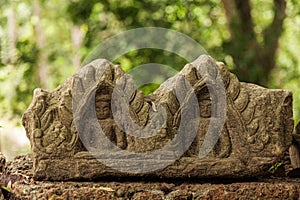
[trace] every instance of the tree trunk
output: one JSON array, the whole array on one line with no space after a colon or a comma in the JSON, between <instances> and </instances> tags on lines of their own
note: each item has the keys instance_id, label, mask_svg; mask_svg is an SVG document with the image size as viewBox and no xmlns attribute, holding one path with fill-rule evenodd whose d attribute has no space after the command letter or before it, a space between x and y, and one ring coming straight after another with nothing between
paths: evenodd
<instances>
[{"instance_id":1,"label":"tree trunk","mask_svg":"<svg viewBox=\"0 0 300 200\"><path fill-rule=\"evenodd\" d=\"M84 36L84 34L80 27L80 25L73 25L71 31L72 48L73 54L73 60L72 58L73 66L77 69L79 69L81 64L81 56L79 52L79 50L83 42Z\"/></svg>"},{"instance_id":2,"label":"tree trunk","mask_svg":"<svg viewBox=\"0 0 300 200\"><path fill-rule=\"evenodd\" d=\"M251 5L249 0L222 0L230 32L230 40L223 43L223 45L226 53L232 55L235 65L235 72L241 81L252 82L266 86L268 84L270 72L272 71L275 66L275 60L276 52L283 29L283 22L286 17L285 11L286 7L286 0L274 0L274 16L273 21L263 32L263 36L264 40L263 43L259 43L256 38L257 38L254 31L254 26L251 14Z\"/></svg>"},{"instance_id":3,"label":"tree trunk","mask_svg":"<svg viewBox=\"0 0 300 200\"><path fill-rule=\"evenodd\" d=\"M36 20L35 23L34 27L36 42L38 50L37 67L38 65L37 73L38 79L41 84L41 87L48 89L50 88L49 78L49 74L47 66L47 60L48 56L45 50L45 41L44 34L41 22L42 17L41 12L41 6L39 0L34 0L33 3L33 16L34 14Z\"/></svg>"},{"instance_id":4,"label":"tree trunk","mask_svg":"<svg viewBox=\"0 0 300 200\"><path fill-rule=\"evenodd\" d=\"M13 7L10 7L8 13L8 51L7 62L12 64L16 64L15 63L17 59L16 48L17 32L16 23L16 19L15 12Z\"/></svg>"}]
</instances>

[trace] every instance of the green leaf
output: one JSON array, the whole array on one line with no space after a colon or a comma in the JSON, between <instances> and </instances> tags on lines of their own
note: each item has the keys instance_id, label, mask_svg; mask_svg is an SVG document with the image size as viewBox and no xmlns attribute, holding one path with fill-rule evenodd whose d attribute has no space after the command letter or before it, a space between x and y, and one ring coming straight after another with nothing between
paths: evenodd
<instances>
[{"instance_id":1,"label":"green leaf","mask_svg":"<svg viewBox=\"0 0 300 200\"><path fill-rule=\"evenodd\" d=\"M4 186L1 186L1 190L2 189L10 193L13 191L9 188Z\"/></svg>"},{"instance_id":2,"label":"green leaf","mask_svg":"<svg viewBox=\"0 0 300 200\"><path fill-rule=\"evenodd\" d=\"M282 162L278 162L276 163L269 168L271 169L267 170L271 173L274 173L279 167L283 165L283 163Z\"/></svg>"}]
</instances>

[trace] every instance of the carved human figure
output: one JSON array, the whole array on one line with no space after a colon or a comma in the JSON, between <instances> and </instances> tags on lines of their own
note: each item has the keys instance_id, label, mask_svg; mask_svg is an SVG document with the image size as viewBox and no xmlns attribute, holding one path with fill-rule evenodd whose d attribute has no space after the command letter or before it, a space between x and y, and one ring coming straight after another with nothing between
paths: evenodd
<instances>
[{"instance_id":1,"label":"carved human figure","mask_svg":"<svg viewBox=\"0 0 300 200\"><path fill-rule=\"evenodd\" d=\"M199 150L203 142L208 131L209 125L210 124L212 120L219 120L217 119L218 118L212 117L212 111L213 107L212 105L212 101L207 89L202 89L202 91L198 92L197 96L199 103L200 115L198 133L188 152L188 156L198 156L199 154ZM216 157L221 158L228 157L230 153L231 147L231 145L229 135L225 124L225 126L220 136L218 141L212 151L209 155L211 157Z\"/></svg>"},{"instance_id":2,"label":"carved human figure","mask_svg":"<svg viewBox=\"0 0 300 200\"><path fill-rule=\"evenodd\" d=\"M127 146L126 138L125 134L118 126L115 122L112 115L111 110L111 104L110 102L111 98L109 94L104 94L98 93L95 98L96 110L96 115L99 122L103 131L108 139L112 142L118 147L124 150Z\"/></svg>"},{"instance_id":3,"label":"carved human figure","mask_svg":"<svg viewBox=\"0 0 300 200\"><path fill-rule=\"evenodd\" d=\"M211 100L209 99L203 99L203 100L199 102L200 112L200 116L204 118L209 118L211 115Z\"/></svg>"},{"instance_id":4,"label":"carved human figure","mask_svg":"<svg viewBox=\"0 0 300 200\"><path fill-rule=\"evenodd\" d=\"M33 110L27 117L31 115L31 116L34 120L31 125L32 130L32 134L28 135L31 141L32 151L35 152L41 151L44 152L45 150L43 143L44 130L50 126L49 120L45 120L46 118L48 119L48 117L44 117L46 114L47 116L53 113L49 112L51 113L46 112L47 106L46 102L47 94L47 93L40 89L35 89L34 94L36 98L36 100L34 103L35 107Z\"/></svg>"},{"instance_id":5,"label":"carved human figure","mask_svg":"<svg viewBox=\"0 0 300 200\"><path fill-rule=\"evenodd\" d=\"M60 124L53 125L50 129L52 133L51 138L49 136L45 138L50 138L48 142L48 144L51 140L51 143L46 146L46 153L50 153L56 148L60 147L65 141L65 144L67 139L68 133L66 127L65 127Z\"/></svg>"}]
</instances>

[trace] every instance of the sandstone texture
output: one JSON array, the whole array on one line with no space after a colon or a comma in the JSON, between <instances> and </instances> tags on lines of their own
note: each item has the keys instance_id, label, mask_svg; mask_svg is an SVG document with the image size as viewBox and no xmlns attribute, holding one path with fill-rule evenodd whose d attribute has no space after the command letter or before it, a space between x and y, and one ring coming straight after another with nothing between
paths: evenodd
<instances>
[{"instance_id":1,"label":"sandstone texture","mask_svg":"<svg viewBox=\"0 0 300 200\"><path fill-rule=\"evenodd\" d=\"M230 73L224 64L218 62L206 55L202 55L193 62L186 65L179 73L167 80L152 94L145 96L136 87L133 79L118 66L106 60L101 59L93 61L67 80L55 90L51 91L40 89L35 90L33 100L23 117L23 123L32 148L33 170L33 176L35 180L69 181L73 180L100 180L104 178L143 178L148 181L159 179L167 180L174 178L179 179L238 178L257 177L267 174L270 167L283 159L285 153L292 142L293 123L292 104L292 94L288 91L267 89L253 84L240 82L234 74ZM219 185L217 190L226 190L230 196L231 189L226 189L226 185ZM158 191L150 195L167 196ZM135 194L142 198L143 194Z\"/></svg>"},{"instance_id":2,"label":"sandstone texture","mask_svg":"<svg viewBox=\"0 0 300 200\"><path fill-rule=\"evenodd\" d=\"M52 182L48 181L35 181L32 177L32 169L33 161L30 155L18 156L13 162L7 163L4 171L0 175L0 199L18 199L22 200L43 199L87 199L85 200L96 199L151 199L155 200L160 199L169 199L171 200L184 199L188 200L193 199L222 199L226 200L239 199L299 199L300 195L300 178L294 178L280 177L274 178L271 174L267 177L263 177L252 179L207 179L163 180L159 179L145 180L115 179L117 178L106 179L101 181L91 182L56 181ZM9 192L5 189L3 187L7 188Z\"/></svg>"}]
</instances>

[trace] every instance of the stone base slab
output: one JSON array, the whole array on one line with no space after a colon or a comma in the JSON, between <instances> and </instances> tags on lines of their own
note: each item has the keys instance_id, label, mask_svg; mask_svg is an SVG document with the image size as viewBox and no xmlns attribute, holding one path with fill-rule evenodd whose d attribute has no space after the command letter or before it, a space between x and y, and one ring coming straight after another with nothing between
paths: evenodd
<instances>
[{"instance_id":1,"label":"stone base slab","mask_svg":"<svg viewBox=\"0 0 300 200\"><path fill-rule=\"evenodd\" d=\"M262 176L268 174L268 170L272 165L268 164L268 159L272 160L272 158L253 158L249 163L245 164L238 159L233 158L221 159L202 159L202 160L195 158L184 157L176 161L172 164L160 170L148 173L137 173L143 166L136 166L136 170L132 169L132 173L122 173L103 164L98 160L91 156L90 157L86 157L71 159L54 159L56 158L48 159L42 159L38 161L37 169L35 167L33 176L35 180L51 180L55 181L82 180L101 180L108 177L123 178L125 177L130 178L144 178L145 180L158 179L162 180L173 179L182 179L187 180L191 178L194 179L203 179L220 177L221 178L237 178L258 176ZM125 169L127 164L130 162L135 162L131 159L117 160L107 159L107 162L116 162ZM168 160L144 160L144 162L148 162L154 165L164 165L164 162L168 162Z\"/></svg>"},{"instance_id":2,"label":"stone base slab","mask_svg":"<svg viewBox=\"0 0 300 200\"><path fill-rule=\"evenodd\" d=\"M227 200L237 199L299 199L300 195L300 178L294 178L280 177L278 178L262 177L238 179L197 179L187 178L183 180L178 179L160 180L157 178L148 179L144 178L129 179L119 178L107 178L93 182L57 181L53 182L47 181L37 181L32 178L32 172L33 160L31 155L17 157L13 162L6 163L5 169L0 175L0 186L9 188L10 192L0 188L0 199L20 199L24 200L41 199L88 199L145 199L203 199L229 199Z\"/></svg>"},{"instance_id":3,"label":"stone base slab","mask_svg":"<svg viewBox=\"0 0 300 200\"><path fill-rule=\"evenodd\" d=\"M13 185L13 193L10 199L84 199L153 199L157 200L162 199L225 199L223 200L243 199L299 199L300 188L299 179L298 182L283 182L279 181L271 182L239 182L227 184L199 183L164 183L158 182L154 183L136 182L103 182L99 183L87 182L36 182L29 184L18 182Z\"/></svg>"}]
</instances>

